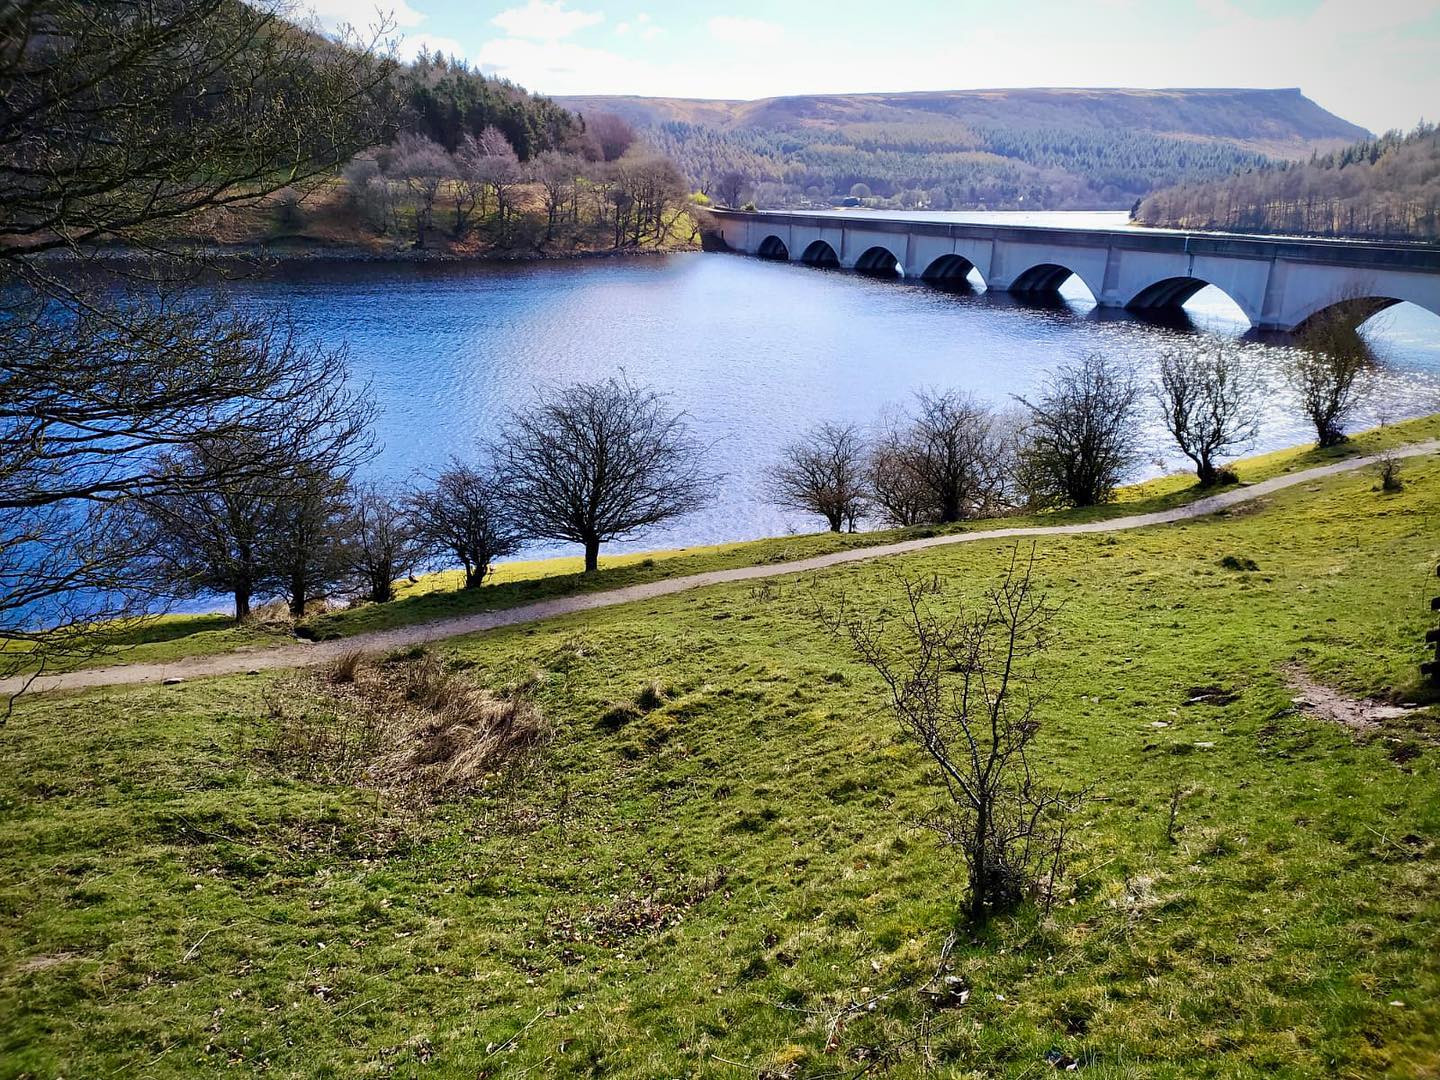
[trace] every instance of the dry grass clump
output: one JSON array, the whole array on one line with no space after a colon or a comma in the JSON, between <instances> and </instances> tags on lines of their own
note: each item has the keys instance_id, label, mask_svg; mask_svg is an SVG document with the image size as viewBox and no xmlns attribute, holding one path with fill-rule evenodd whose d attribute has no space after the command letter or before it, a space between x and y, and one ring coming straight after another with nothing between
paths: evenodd
<instances>
[{"instance_id":1,"label":"dry grass clump","mask_svg":"<svg viewBox=\"0 0 1440 1080\"><path fill-rule=\"evenodd\" d=\"M372 664L357 652L346 654L320 671L300 674L278 685L269 697L273 737L261 753L274 764L305 779L397 789L435 799L475 790L490 776L522 761L548 732L541 709L522 693L495 694L451 669L435 653L425 651Z\"/></svg>"}]
</instances>

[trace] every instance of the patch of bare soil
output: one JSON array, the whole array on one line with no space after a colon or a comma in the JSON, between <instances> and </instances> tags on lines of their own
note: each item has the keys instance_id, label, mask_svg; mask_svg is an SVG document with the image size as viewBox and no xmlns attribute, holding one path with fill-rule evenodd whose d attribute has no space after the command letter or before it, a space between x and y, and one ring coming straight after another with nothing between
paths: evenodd
<instances>
[{"instance_id":1,"label":"patch of bare soil","mask_svg":"<svg viewBox=\"0 0 1440 1080\"><path fill-rule=\"evenodd\" d=\"M1365 698L1354 698L1314 680L1300 667L1292 666L1286 669L1286 682L1297 695L1291 702L1299 709L1340 724L1359 734L1374 734L1388 723L1410 716L1416 707L1396 706Z\"/></svg>"}]
</instances>

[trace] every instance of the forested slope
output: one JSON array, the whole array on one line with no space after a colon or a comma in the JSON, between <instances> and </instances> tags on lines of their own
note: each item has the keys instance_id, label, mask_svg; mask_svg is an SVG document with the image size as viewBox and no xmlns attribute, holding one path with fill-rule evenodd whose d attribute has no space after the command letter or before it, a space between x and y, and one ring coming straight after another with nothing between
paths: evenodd
<instances>
[{"instance_id":1,"label":"forested slope","mask_svg":"<svg viewBox=\"0 0 1440 1080\"><path fill-rule=\"evenodd\" d=\"M885 205L942 208L1028 208L1127 207L1156 187L1223 176L1279 158L1305 158L1369 134L1324 110L1295 90L1114 90L1028 89L897 94L817 95L738 102L644 98L578 97L556 99L584 116L615 112L633 124L659 149L675 159L695 185L713 194L737 186L763 206L827 205L852 195Z\"/></svg>"},{"instance_id":2,"label":"forested slope","mask_svg":"<svg viewBox=\"0 0 1440 1080\"><path fill-rule=\"evenodd\" d=\"M1324 236L1440 241L1440 128L1423 123L1407 135L1393 131L1381 137L1362 141L1303 163L1278 162L1223 179L1175 186L1152 193L1139 204L1134 217L1140 224L1199 229L1294 233Z\"/></svg>"}]
</instances>

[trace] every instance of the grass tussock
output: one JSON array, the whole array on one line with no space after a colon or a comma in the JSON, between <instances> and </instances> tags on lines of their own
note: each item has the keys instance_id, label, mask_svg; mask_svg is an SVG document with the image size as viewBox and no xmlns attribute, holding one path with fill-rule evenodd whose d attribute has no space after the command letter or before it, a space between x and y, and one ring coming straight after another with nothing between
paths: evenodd
<instances>
[{"instance_id":1,"label":"grass tussock","mask_svg":"<svg viewBox=\"0 0 1440 1080\"><path fill-rule=\"evenodd\" d=\"M494 693L452 669L435 653L424 650L372 664L355 650L319 671L300 673L278 684L267 698L271 732L261 756L281 770L313 781L373 787L434 799L477 791L493 775L522 760L545 736L547 728L542 710L523 692Z\"/></svg>"}]
</instances>

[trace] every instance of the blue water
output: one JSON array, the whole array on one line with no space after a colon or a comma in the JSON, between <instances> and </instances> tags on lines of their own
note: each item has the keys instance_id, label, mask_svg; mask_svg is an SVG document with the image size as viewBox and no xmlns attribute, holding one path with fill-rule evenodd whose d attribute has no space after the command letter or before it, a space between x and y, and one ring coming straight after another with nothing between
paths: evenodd
<instances>
[{"instance_id":1,"label":"blue water","mask_svg":"<svg viewBox=\"0 0 1440 1080\"><path fill-rule=\"evenodd\" d=\"M729 475L717 501L705 510L622 545L628 549L685 546L816 529L818 521L765 504L762 473L787 441L820 419L872 423L884 409L901 407L918 387L962 388L1005 408L1016 394L1033 394L1056 365L1096 350L1127 359L1147 373L1162 349L1200 334L1238 341L1273 383L1256 451L1310 440L1278 375L1283 346L1245 341L1245 320L1223 294L1208 288L1189 304L1190 326L1164 327L1096 311L1082 288L1067 288L1068 301L1050 309L1022 306L1003 294L954 295L909 282L890 282L728 255L692 254L505 266L392 263L307 263L284 266L265 279L237 282L231 290L248 304L289 307L304 332L331 345L348 344L356 379L370 382L383 408L378 431L384 450L370 470L398 481L474 450L509 410L547 386L620 374L670 393L711 447L714 468ZM1370 382L1355 427L1440 410L1440 317L1403 305L1376 317L1364 330L1382 364ZM1145 475L1184 464L1151 426ZM535 554L569 549L537 544Z\"/></svg>"}]
</instances>

